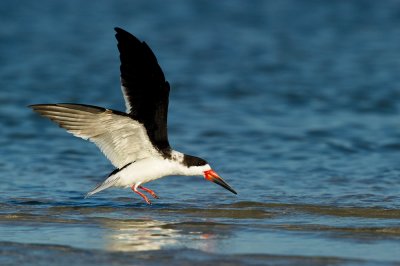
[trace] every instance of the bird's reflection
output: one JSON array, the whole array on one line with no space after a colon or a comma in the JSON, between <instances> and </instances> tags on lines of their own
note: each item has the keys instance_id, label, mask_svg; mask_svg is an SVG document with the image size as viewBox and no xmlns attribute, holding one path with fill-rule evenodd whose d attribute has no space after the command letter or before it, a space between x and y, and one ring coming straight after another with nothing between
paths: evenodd
<instances>
[{"instance_id":1,"label":"bird's reflection","mask_svg":"<svg viewBox=\"0 0 400 266\"><path fill-rule=\"evenodd\" d=\"M179 239L183 237L178 230L162 228L166 223L154 220L123 220L125 221L112 220L103 224L110 229L108 234L106 236L106 249L112 251L142 251L157 250L165 248L169 246L174 246L178 245Z\"/></svg>"},{"instance_id":2,"label":"bird's reflection","mask_svg":"<svg viewBox=\"0 0 400 266\"><path fill-rule=\"evenodd\" d=\"M177 224L169 224L165 222L154 220L112 220L103 221L103 225L108 228L106 237L106 249L112 251L144 251L157 250L174 247L199 249L200 250L210 252L214 250L219 240L224 237L220 234L216 234L214 230L208 226Z\"/></svg>"}]
</instances>

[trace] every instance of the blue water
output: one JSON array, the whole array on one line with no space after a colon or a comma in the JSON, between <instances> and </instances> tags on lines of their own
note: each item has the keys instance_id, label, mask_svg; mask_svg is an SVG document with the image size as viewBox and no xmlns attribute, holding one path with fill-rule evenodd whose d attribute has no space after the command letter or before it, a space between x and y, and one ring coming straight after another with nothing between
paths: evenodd
<instances>
[{"instance_id":1,"label":"blue water","mask_svg":"<svg viewBox=\"0 0 400 266\"><path fill-rule=\"evenodd\" d=\"M173 261L182 265L226 264L235 265L399 265L400 259L400 3L396 1L142 1L21 1L0 2L0 255L0 265L32 265L69 265L76 262L85 265L166 265ZM67 102L84 103L120 110L125 110L119 86L119 61L113 29L115 25L124 28L148 43L156 54L171 87L169 118L169 139L174 149L205 158L219 174L239 192L237 196L199 177L166 177L148 185L161 197L150 207L129 190L108 190L86 200L82 196L114 169L94 145L74 137L26 108L28 104Z\"/></svg>"}]
</instances>

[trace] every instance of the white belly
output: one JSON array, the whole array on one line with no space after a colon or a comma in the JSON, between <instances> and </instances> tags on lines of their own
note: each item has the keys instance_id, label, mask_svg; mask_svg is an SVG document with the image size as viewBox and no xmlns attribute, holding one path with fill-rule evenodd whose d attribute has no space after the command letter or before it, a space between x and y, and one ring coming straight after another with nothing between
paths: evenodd
<instances>
[{"instance_id":1,"label":"white belly","mask_svg":"<svg viewBox=\"0 0 400 266\"><path fill-rule=\"evenodd\" d=\"M171 175L175 175L179 174L174 163L168 160L161 158L150 158L148 159L144 159L133 163L129 165L116 174L119 178L118 182L116 182L114 186L119 187L130 187L137 184L143 184L160 178L166 176Z\"/></svg>"}]
</instances>

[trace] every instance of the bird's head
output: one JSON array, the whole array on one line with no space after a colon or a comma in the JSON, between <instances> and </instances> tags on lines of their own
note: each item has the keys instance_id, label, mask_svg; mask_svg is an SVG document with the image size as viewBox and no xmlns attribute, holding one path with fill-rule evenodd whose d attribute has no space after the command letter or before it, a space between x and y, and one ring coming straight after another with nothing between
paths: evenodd
<instances>
[{"instance_id":1,"label":"bird's head","mask_svg":"<svg viewBox=\"0 0 400 266\"><path fill-rule=\"evenodd\" d=\"M183 161L183 163L188 167L189 173L187 174L194 175L199 175L204 176L205 179L221 186L233 193L236 194L238 193L220 177L210 166L206 161L200 158L194 156L186 155L185 154Z\"/></svg>"}]
</instances>

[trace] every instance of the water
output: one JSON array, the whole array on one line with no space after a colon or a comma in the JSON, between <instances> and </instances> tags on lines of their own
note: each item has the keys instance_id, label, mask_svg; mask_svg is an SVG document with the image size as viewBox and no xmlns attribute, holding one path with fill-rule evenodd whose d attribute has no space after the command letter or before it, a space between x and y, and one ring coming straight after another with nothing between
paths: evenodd
<instances>
[{"instance_id":1,"label":"water","mask_svg":"<svg viewBox=\"0 0 400 266\"><path fill-rule=\"evenodd\" d=\"M400 7L397 1L188 1L71 1L1 1L0 6L1 25L0 30L0 177L0 265L69 265L73 263L81 265L162 265L174 263L184 265L400 265L400 75ZM123 27L148 43L154 50L172 87L169 118L170 141L175 149L207 159L216 171L238 191L237 197L216 185L195 177L170 177L148 184L161 198L150 207L129 190L108 190L86 200L82 196L114 169L94 145L73 137L28 109L27 105L37 103L77 102L124 110L124 104L119 89L119 62L113 26Z\"/></svg>"}]
</instances>

